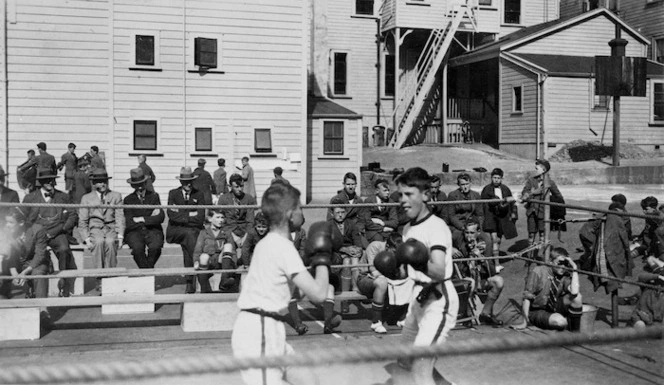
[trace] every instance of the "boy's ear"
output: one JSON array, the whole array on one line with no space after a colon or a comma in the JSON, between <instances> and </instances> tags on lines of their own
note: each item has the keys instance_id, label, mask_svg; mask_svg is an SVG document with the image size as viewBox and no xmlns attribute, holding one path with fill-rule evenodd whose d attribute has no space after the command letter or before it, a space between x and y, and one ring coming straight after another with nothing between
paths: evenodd
<instances>
[{"instance_id":1,"label":"boy's ear","mask_svg":"<svg viewBox=\"0 0 664 385\"><path fill-rule=\"evenodd\" d=\"M423 191L424 195L424 201L427 202L431 200L431 191L430 189L426 189Z\"/></svg>"}]
</instances>

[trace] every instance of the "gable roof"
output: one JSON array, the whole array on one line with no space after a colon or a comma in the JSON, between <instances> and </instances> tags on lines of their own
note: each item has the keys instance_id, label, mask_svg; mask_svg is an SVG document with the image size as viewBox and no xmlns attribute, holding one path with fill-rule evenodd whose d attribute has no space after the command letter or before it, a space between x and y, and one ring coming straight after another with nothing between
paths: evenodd
<instances>
[{"instance_id":1,"label":"gable roof","mask_svg":"<svg viewBox=\"0 0 664 385\"><path fill-rule=\"evenodd\" d=\"M358 114L353 111L342 106L327 98L310 96L307 101L307 114L310 119L332 118L341 119L361 119L362 115Z\"/></svg>"},{"instance_id":2,"label":"gable roof","mask_svg":"<svg viewBox=\"0 0 664 385\"><path fill-rule=\"evenodd\" d=\"M588 77L594 74L595 57L556 55L530 54L525 53L506 53L506 57L515 57L520 59L525 63L550 76L579 77ZM660 78L664 77L664 64L647 60L646 71L648 78Z\"/></svg>"},{"instance_id":3,"label":"gable roof","mask_svg":"<svg viewBox=\"0 0 664 385\"><path fill-rule=\"evenodd\" d=\"M580 24L598 17L604 16L616 24L620 25L628 34L646 44L650 44L649 40L635 30L611 12L604 8L599 8L594 10L577 15L559 19L523 28L517 31L502 37L498 40L481 46L472 51L450 59L450 66L456 66L498 57L500 52L526 44L571 27L575 25Z\"/></svg>"}]
</instances>

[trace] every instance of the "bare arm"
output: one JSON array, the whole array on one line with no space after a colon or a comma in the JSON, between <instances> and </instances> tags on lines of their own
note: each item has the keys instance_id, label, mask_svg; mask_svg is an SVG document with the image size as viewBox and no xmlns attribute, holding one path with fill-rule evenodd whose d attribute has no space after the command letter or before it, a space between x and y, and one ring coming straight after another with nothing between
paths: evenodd
<instances>
[{"instance_id":1,"label":"bare arm","mask_svg":"<svg viewBox=\"0 0 664 385\"><path fill-rule=\"evenodd\" d=\"M442 281L446 279L445 273L446 267L445 265L446 261L446 252L439 249L435 249L430 252L430 255L428 265L428 270L427 275L431 278L436 281Z\"/></svg>"},{"instance_id":2,"label":"bare arm","mask_svg":"<svg viewBox=\"0 0 664 385\"><path fill-rule=\"evenodd\" d=\"M316 278L312 277L307 270L297 274L293 277L293 281L298 288L313 302L319 304L326 300L329 281L328 275L330 270L325 266L316 266Z\"/></svg>"}]
</instances>

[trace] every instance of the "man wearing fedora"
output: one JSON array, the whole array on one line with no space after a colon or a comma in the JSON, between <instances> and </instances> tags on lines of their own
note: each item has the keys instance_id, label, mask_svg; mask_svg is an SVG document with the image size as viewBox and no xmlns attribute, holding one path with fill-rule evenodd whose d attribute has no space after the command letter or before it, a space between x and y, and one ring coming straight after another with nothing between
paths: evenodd
<instances>
[{"instance_id":1,"label":"man wearing fedora","mask_svg":"<svg viewBox=\"0 0 664 385\"><path fill-rule=\"evenodd\" d=\"M23 203L39 203L48 205L37 207L25 207L26 213L26 226L41 226L47 237L47 242L57 257L60 271L77 269L69 244L69 237L78 220L77 211L53 205L56 204L71 204L69 196L61 191L55 189L55 179L58 178L53 169L47 168L38 168L36 180L40 183L40 188L25 196ZM75 278L61 279L58 283L59 295L67 297L71 294Z\"/></svg>"},{"instance_id":2,"label":"man wearing fedora","mask_svg":"<svg viewBox=\"0 0 664 385\"><path fill-rule=\"evenodd\" d=\"M125 243L130 247L135 262L139 268L154 268L161 254L164 242L163 230L161 225L165 217L164 211L160 209L150 209L124 208L125 222ZM127 181L135 191L124 198L124 205L161 205L159 194L148 189L150 178L141 167L130 170L130 177Z\"/></svg>"},{"instance_id":3,"label":"man wearing fedora","mask_svg":"<svg viewBox=\"0 0 664 385\"><path fill-rule=\"evenodd\" d=\"M117 266L117 247L123 243L125 224L123 208L108 208L109 205L122 205L123 201L120 193L109 190L108 183L110 178L105 169L95 169L90 175L90 181L94 188L92 192L84 195L81 200L81 205L93 205L97 207L80 207L79 212L79 232L87 247L91 250L95 268L99 268L100 260L102 268L112 268Z\"/></svg>"},{"instance_id":4,"label":"man wearing fedora","mask_svg":"<svg viewBox=\"0 0 664 385\"><path fill-rule=\"evenodd\" d=\"M5 182L7 174L2 166L0 166L0 202L6 203L7 202L13 202L18 203L20 202L18 194L16 191L6 187ZM10 207L0 207L0 225L4 229L5 217L10 212Z\"/></svg>"},{"instance_id":5,"label":"man wearing fedora","mask_svg":"<svg viewBox=\"0 0 664 385\"><path fill-rule=\"evenodd\" d=\"M180 244L183 252L184 266L189 268L194 266L193 254L198 236L204 225L205 213L205 209L168 209L167 213L169 220L166 235L167 242ZM204 193L193 188L193 182L197 177L189 166L181 168L179 177L175 177L180 181L181 187L169 191L168 205L205 205L205 198ZM193 276L186 276L186 289L185 293L195 293L196 289Z\"/></svg>"}]
</instances>

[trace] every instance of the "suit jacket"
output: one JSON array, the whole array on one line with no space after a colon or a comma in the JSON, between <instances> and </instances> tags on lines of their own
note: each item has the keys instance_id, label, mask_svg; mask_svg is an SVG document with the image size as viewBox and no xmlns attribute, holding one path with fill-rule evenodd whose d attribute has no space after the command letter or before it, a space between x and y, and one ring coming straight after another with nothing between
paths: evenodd
<instances>
[{"instance_id":1,"label":"suit jacket","mask_svg":"<svg viewBox=\"0 0 664 385\"><path fill-rule=\"evenodd\" d=\"M92 186L88 174L84 171L78 170L73 174L74 183L70 192L70 197L73 203L80 203L83 196L84 195L91 192Z\"/></svg>"},{"instance_id":2,"label":"suit jacket","mask_svg":"<svg viewBox=\"0 0 664 385\"><path fill-rule=\"evenodd\" d=\"M163 231L161 224L163 223L165 216L164 209L156 209L157 213L156 214L155 209L148 209L124 208L125 226L125 233L127 233L144 229L156 229L160 231ZM124 205L161 205L160 198L157 193L148 191L146 190L143 200L141 200L135 192L125 197L124 201ZM146 222L137 223L132 220L136 217L143 217Z\"/></svg>"},{"instance_id":3,"label":"suit jacket","mask_svg":"<svg viewBox=\"0 0 664 385\"><path fill-rule=\"evenodd\" d=\"M195 189L205 193L217 194L216 190L216 186L209 172L205 171L203 168L199 167L193 171L193 174L199 176L192 182L194 189Z\"/></svg>"},{"instance_id":4,"label":"suit jacket","mask_svg":"<svg viewBox=\"0 0 664 385\"><path fill-rule=\"evenodd\" d=\"M481 203L471 203L467 204L463 203L456 203L458 204L448 205L448 216L450 225L455 229L462 231L466 220L472 217L476 217L481 225L484 223L484 205ZM448 201L479 200L481 199L480 194L474 190L470 190L468 194L464 194L458 189L451 192L448 196Z\"/></svg>"},{"instance_id":5,"label":"suit jacket","mask_svg":"<svg viewBox=\"0 0 664 385\"><path fill-rule=\"evenodd\" d=\"M379 206L373 206L365 209L366 218L365 220L366 238L371 239L374 234L382 232L385 227L390 227L396 231L398 227L398 220L396 208L395 206L387 207L383 207L379 210ZM375 195L367 198L363 203L379 203L379 198ZM385 224L384 227L371 221L372 218L382 219ZM391 203L388 198L387 202L383 203Z\"/></svg>"},{"instance_id":6,"label":"suit jacket","mask_svg":"<svg viewBox=\"0 0 664 385\"><path fill-rule=\"evenodd\" d=\"M226 223L223 229L230 231L241 238L254 227L254 209L235 209L233 210L225 210L226 218ZM256 199L252 196L246 193L239 199L231 192L220 197L217 205L221 206L248 205L256 205Z\"/></svg>"},{"instance_id":7,"label":"suit jacket","mask_svg":"<svg viewBox=\"0 0 664 385\"><path fill-rule=\"evenodd\" d=\"M529 177L526 182L521 197L523 200L527 199L544 200L545 196L545 192L542 186L539 186L539 182L533 177ZM526 217L533 215L540 219L544 219L544 211L545 205L537 203L527 202L525 205L526 209ZM549 191L551 194L551 201L556 201L564 203L564 200L557 186L553 180L549 179ZM554 207L551 207L551 219L560 216L553 215ZM562 216L564 218L564 212Z\"/></svg>"},{"instance_id":8,"label":"suit jacket","mask_svg":"<svg viewBox=\"0 0 664 385\"><path fill-rule=\"evenodd\" d=\"M92 169L98 169L105 170L105 164L103 160L99 154L93 156L91 155L89 160L92 167Z\"/></svg>"},{"instance_id":9,"label":"suit jacket","mask_svg":"<svg viewBox=\"0 0 664 385\"><path fill-rule=\"evenodd\" d=\"M0 202L8 203L9 202L20 203L19 197L17 192L13 190L6 187L0 187ZM0 207L0 224L2 224L4 229L5 217L10 211L10 207Z\"/></svg>"},{"instance_id":10,"label":"suit jacket","mask_svg":"<svg viewBox=\"0 0 664 385\"><path fill-rule=\"evenodd\" d=\"M362 239L361 235L359 231L353 222L347 219L343 221L345 231L341 232L336 222L333 218L329 220L334 231L341 235L343 239L343 243L342 247L351 246L356 246L362 248Z\"/></svg>"},{"instance_id":11,"label":"suit jacket","mask_svg":"<svg viewBox=\"0 0 664 385\"><path fill-rule=\"evenodd\" d=\"M31 226L37 224L42 225L48 238L54 238L61 234L67 234L71 232L78 222L78 216L76 210L60 207L54 207L43 206L41 207L25 207L26 211L26 225ZM38 189L25 196L23 203L46 203L40 189ZM57 203L70 204L71 202L68 195L58 190L54 190L54 194L51 198L51 203Z\"/></svg>"},{"instance_id":12,"label":"suit jacket","mask_svg":"<svg viewBox=\"0 0 664 385\"><path fill-rule=\"evenodd\" d=\"M429 205L429 208L432 213L440 218L445 220L446 222L448 221L447 214L447 205ZM447 200L447 196L444 192L439 190L437 194L431 197L431 202L439 202Z\"/></svg>"},{"instance_id":13,"label":"suit jacket","mask_svg":"<svg viewBox=\"0 0 664 385\"><path fill-rule=\"evenodd\" d=\"M57 165L57 170L62 170L63 166L66 169L64 174L66 179L73 179L74 173L77 169L77 159L76 155L71 153L68 151L61 156L61 161Z\"/></svg>"},{"instance_id":14,"label":"suit jacket","mask_svg":"<svg viewBox=\"0 0 664 385\"><path fill-rule=\"evenodd\" d=\"M495 215L501 218L509 218L513 215L517 216L517 209L514 202L508 203L489 203L485 204L486 213ZM484 187L481 193L481 199L500 199L495 193L493 184L491 183ZM506 185L502 184L498 187L500 187L503 199L509 197L513 197L511 190Z\"/></svg>"},{"instance_id":15,"label":"suit jacket","mask_svg":"<svg viewBox=\"0 0 664 385\"><path fill-rule=\"evenodd\" d=\"M224 194L228 192L227 181L227 173L224 167L220 167L214 171L213 176L213 180L215 185L216 193L219 194Z\"/></svg>"},{"instance_id":16,"label":"suit jacket","mask_svg":"<svg viewBox=\"0 0 664 385\"><path fill-rule=\"evenodd\" d=\"M253 168L248 164L242 168L241 173L242 177L244 181L244 192L256 198L256 192Z\"/></svg>"},{"instance_id":17,"label":"suit jacket","mask_svg":"<svg viewBox=\"0 0 664 385\"><path fill-rule=\"evenodd\" d=\"M106 205L122 205L123 201L121 194L114 191L108 190L101 200L96 190L83 196L81 200L81 204L90 205L99 205L102 207L86 208L83 207L79 209L79 220L78 224L80 234L83 240L88 239L91 229L101 229L108 227L115 229L116 234L124 236L125 227L125 221L123 208L111 209L103 207Z\"/></svg>"},{"instance_id":18,"label":"suit jacket","mask_svg":"<svg viewBox=\"0 0 664 385\"><path fill-rule=\"evenodd\" d=\"M354 207L350 206L346 208L346 219L352 221L357 227L360 233L364 233L366 228L366 215L364 207ZM350 198L343 189L338 192L338 194L329 200L331 204L336 201L342 203L346 204L350 203ZM355 199L355 203L364 203L360 196L356 194ZM330 209L327 214L327 220L331 220L333 216L332 214L332 210Z\"/></svg>"},{"instance_id":19,"label":"suit jacket","mask_svg":"<svg viewBox=\"0 0 664 385\"><path fill-rule=\"evenodd\" d=\"M54 156L44 151L19 167L19 171L23 172L27 170L31 167L35 165L37 166L37 169L46 168L50 170L55 174L57 174L57 165Z\"/></svg>"},{"instance_id":20,"label":"suit jacket","mask_svg":"<svg viewBox=\"0 0 664 385\"><path fill-rule=\"evenodd\" d=\"M215 237L215 235L208 224L199 234L196 243L193 256L194 260L200 262L200 255L204 253L209 255L214 262L218 261L218 257L222 253L224 245L227 243L231 243L233 245L234 251L236 246L232 236L229 232L224 231L223 228Z\"/></svg>"},{"instance_id":21,"label":"suit jacket","mask_svg":"<svg viewBox=\"0 0 664 385\"><path fill-rule=\"evenodd\" d=\"M167 214L169 218L168 226L176 226L191 227L201 229L204 227L205 213L205 209L168 209ZM190 195L190 200L187 204L185 200L182 187L180 187L169 191L168 205L204 205L205 203L203 192L193 189ZM191 215L189 214L196 211L196 215Z\"/></svg>"}]
</instances>

